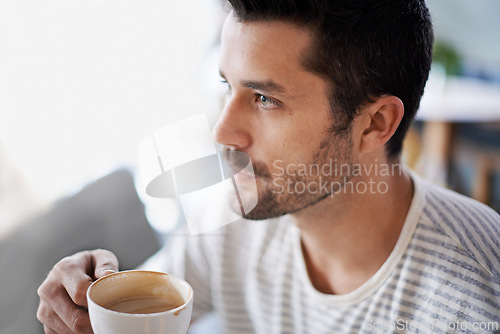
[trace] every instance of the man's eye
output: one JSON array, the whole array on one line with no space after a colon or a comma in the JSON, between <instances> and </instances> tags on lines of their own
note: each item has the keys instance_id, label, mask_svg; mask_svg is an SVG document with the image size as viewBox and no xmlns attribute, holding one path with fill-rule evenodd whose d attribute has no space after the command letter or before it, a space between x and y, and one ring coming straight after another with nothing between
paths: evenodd
<instances>
[{"instance_id":1,"label":"man's eye","mask_svg":"<svg viewBox=\"0 0 500 334\"><path fill-rule=\"evenodd\" d=\"M226 80L222 79L219 81L224 85L227 90L226 92L227 92L231 91L231 86Z\"/></svg>"},{"instance_id":2,"label":"man's eye","mask_svg":"<svg viewBox=\"0 0 500 334\"><path fill-rule=\"evenodd\" d=\"M257 98L257 101L264 107L270 107L278 105L279 104L275 101L263 95L256 93L258 94L255 94Z\"/></svg>"}]
</instances>

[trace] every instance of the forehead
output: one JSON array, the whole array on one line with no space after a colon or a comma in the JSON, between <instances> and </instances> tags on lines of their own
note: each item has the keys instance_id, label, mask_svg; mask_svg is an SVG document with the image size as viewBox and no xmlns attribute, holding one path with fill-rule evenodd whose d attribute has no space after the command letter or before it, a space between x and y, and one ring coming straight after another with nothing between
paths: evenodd
<instances>
[{"instance_id":1,"label":"forehead","mask_svg":"<svg viewBox=\"0 0 500 334\"><path fill-rule=\"evenodd\" d=\"M226 19L222 33L222 42L226 41L237 42L233 39L243 38L247 42L251 41L259 43L263 46L270 41L274 42L270 45L266 45L276 49L283 49L301 51L304 47L308 47L312 35L309 29L302 27L283 21L278 20L260 21L254 21L244 22L238 21L234 15L230 13ZM292 40L287 38L292 36Z\"/></svg>"},{"instance_id":2,"label":"forehead","mask_svg":"<svg viewBox=\"0 0 500 334\"><path fill-rule=\"evenodd\" d=\"M302 66L302 61L311 48L312 34L308 29L299 27L289 23L277 21L238 22L231 13L226 20L222 33L220 70L229 76L233 74L240 77L250 75L258 77L253 79L266 79L261 76L282 78L284 80L293 80L293 74L311 74Z\"/></svg>"}]
</instances>

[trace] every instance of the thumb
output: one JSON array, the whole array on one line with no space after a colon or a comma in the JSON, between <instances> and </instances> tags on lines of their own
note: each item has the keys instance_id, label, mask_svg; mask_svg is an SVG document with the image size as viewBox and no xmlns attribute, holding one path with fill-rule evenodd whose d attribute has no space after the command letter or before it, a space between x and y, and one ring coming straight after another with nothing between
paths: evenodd
<instances>
[{"instance_id":1,"label":"thumb","mask_svg":"<svg viewBox=\"0 0 500 334\"><path fill-rule=\"evenodd\" d=\"M115 255L109 251L100 249L98 250L91 251L93 263L95 264L94 269L94 278L97 279L118 271L119 270L118 261Z\"/></svg>"}]
</instances>

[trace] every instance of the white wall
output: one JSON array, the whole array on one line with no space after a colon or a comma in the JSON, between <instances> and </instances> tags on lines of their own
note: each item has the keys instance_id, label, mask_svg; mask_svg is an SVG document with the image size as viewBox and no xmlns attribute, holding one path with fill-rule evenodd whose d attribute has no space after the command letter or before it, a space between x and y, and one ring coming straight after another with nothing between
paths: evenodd
<instances>
[{"instance_id":1,"label":"white wall","mask_svg":"<svg viewBox=\"0 0 500 334\"><path fill-rule=\"evenodd\" d=\"M465 61L471 66L475 66L477 70L489 72L492 76L496 76L500 79L500 21L498 18L500 14L500 1L496 0L425 0L432 15L436 38L451 44L461 53Z\"/></svg>"},{"instance_id":2,"label":"white wall","mask_svg":"<svg viewBox=\"0 0 500 334\"><path fill-rule=\"evenodd\" d=\"M147 135L170 120L209 110L213 105L199 84L200 62L215 39L219 15L218 0L1 0L0 5L0 140L21 169L27 179L41 195L51 199L76 190L86 182L124 164L135 164L138 143Z\"/></svg>"}]
</instances>

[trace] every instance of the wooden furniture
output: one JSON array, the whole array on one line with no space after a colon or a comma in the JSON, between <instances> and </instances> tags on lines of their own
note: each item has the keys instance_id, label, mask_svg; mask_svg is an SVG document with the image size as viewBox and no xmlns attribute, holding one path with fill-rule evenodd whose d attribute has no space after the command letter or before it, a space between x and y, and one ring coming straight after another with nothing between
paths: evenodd
<instances>
[{"instance_id":1,"label":"wooden furniture","mask_svg":"<svg viewBox=\"0 0 500 334\"><path fill-rule=\"evenodd\" d=\"M453 77L437 80L431 76L423 98L420 109L417 114L416 119L423 122L421 141L422 145L420 159L416 166L416 171L426 178L443 185L448 185L450 171L452 167L454 150L460 149L457 145L457 126L461 124L488 124L500 121L500 84L489 83L477 79ZM479 145L476 149L477 157L475 169L473 197L488 204L490 193L490 179L498 160L496 155L500 156L500 126L496 146L499 150L492 149L484 150Z\"/></svg>"}]
</instances>

